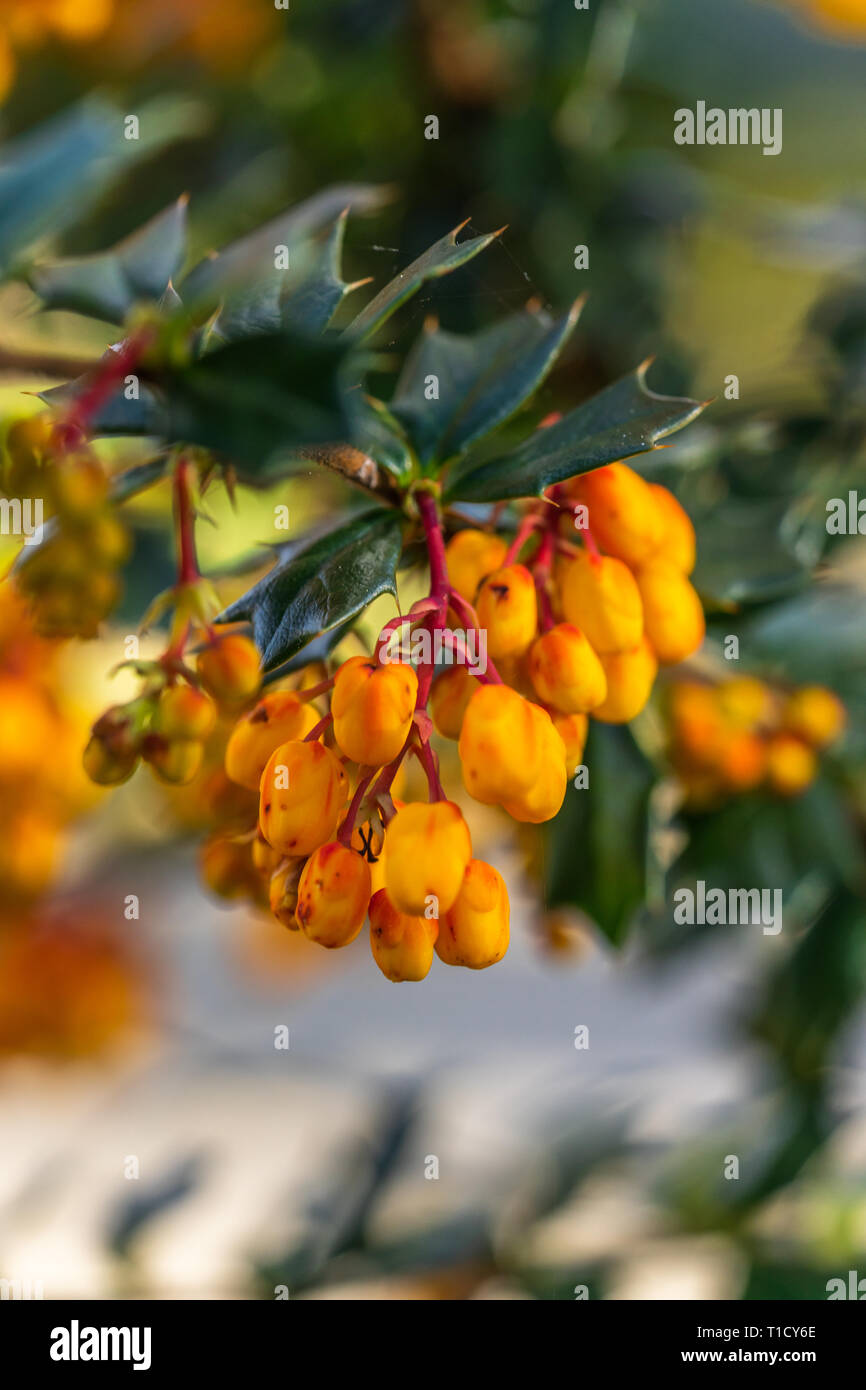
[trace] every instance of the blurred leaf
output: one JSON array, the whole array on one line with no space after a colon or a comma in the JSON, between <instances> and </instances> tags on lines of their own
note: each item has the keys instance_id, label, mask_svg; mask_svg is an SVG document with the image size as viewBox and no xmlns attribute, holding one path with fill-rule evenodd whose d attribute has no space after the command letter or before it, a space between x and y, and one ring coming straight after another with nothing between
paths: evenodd
<instances>
[{"instance_id":1,"label":"blurred leaf","mask_svg":"<svg viewBox=\"0 0 866 1390\"><path fill-rule=\"evenodd\" d=\"M345 211L335 222L327 238L319 248L305 275L297 286L289 289L283 295L279 310L280 322L290 331L313 334L322 332L327 328L344 297L358 286L344 282L341 276L341 259L347 216Z\"/></svg>"},{"instance_id":2,"label":"blurred leaf","mask_svg":"<svg viewBox=\"0 0 866 1390\"><path fill-rule=\"evenodd\" d=\"M565 415L554 425L534 432L523 444L509 454L473 466L471 462L455 472L446 486L449 500L491 501L538 496L547 487L588 470L653 449L660 441L698 416L704 404L685 398L660 396L645 386L646 364Z\"/></svg>"},{"instance_id":3,"label":"blurred leaf","mask_svg":"<svg viewBox=\"0 0 866 1390\"><path fill-rule=\"evenodd\" d=\"M445 275L466 263L491 244L500 233L496 232L475 237L458 244L456 239L465 221L438 241L401 272L374 297L348 327L347 333L362 338L370 338L403 303L413 295L428 281Z\"/></svg>"},{"instance_id":4,"label":"blurred leaf","mask_svg":"<svg viewBox=\"0 0 866 1390\"><path fill-rule=\"evenodd\" d=\"M402 422L422 462L441 461L464 452L469 445L502 424L524 404L548 374L573 330L583 303L579 299L567 314L555 321L543 312L522 311L471 335L458 335L435 328L422 334L406 361L390 407L393 414ZM429 377L437 378L438 399L427 399L426 392Z\"/></svg>"},{"instance_id":5,"label":"blurred leaf","mask_svg":"<svg viewBox=\"0 0 866 1390\"><path fill-rule=\"evenodd\" d=\"M802 586L819 557L826 535L822 525L799 524L786 500L729 498L713 507L703 520L695 517L698 557L693 581L704 599L720 605L761 603L779 598Z\"/></svg>"},{"instance_id":6,"label":"blurred leaf","mask_svg":"<svg viewBox=\"0 0 866 1390\"><path fill-rule=\"evenodd\" d=\"M276 328L279 323L279 300L286 274L295 272L295 258L309 256L311 238L348 207L366 211L378 207L385 198L385 190L374 185L346 184L326 189L234 242L212 257L201 261L184 279L180 287L181 297L187 305L216 306L217 302L239 292L252 298L236 312L244 312L259 329ZM277 247L288 248L290 272L277 270L274 265ZM229 337L232 324L228 314L222 329Z\"/></svg>"},{"instance_id":7,"label":"blurred leaf","mask_svg":"<svg viewBox=\"0 0 866 1390\"><path fill-rule=\"evenodd\" d=\"M90 420L90 431L95 436L164 436L168 429L168 420L164 403L156 391L139 379L137 399L127 399L124 387L120 388L101 405ZM38 393L40 399L53 409L62 409L70 405L76 397L90 382L89 374L73 381ZM114 355L114 350L110 348L101 361Z\"/></svg>"},{"instance_id":8,"label":"blurred leaf","mask_svg":"<svg viewBox=\"0 0 866 1390\"><path fill-rule=\"evenodd\" d=\"M347 399L347 408L350 420L350 435L357 447L379 464L397 479L406 479L412 470L414 461L412 451L401 425L391 414L387 406L382 402L361 392L349 392Z\"/></svg>"},{"instance_id":9,"label":"blurred leaf","mask_svg":"<svg viewBox=\"0 0 866 1390\"><path fill-rule=\"evenodd\" d=\"M545 831L545 900L547 907L572 906L588 915L615 947L623 945L629 928L646 898L649 862L650 800L656 774L625 726L609 726L591 720L585 763L589 770L589 786L581 790L569 785L562 810Z\"/></svg>"},{"instance_id":10,"label":"blurred leaf","mask_svg":"<svg viewBox=\"0 0 866 1390\"><path fill-rule=\"evenodd\" d=\"M346 428L339 374L346 351L345 344L278 333L261 335L222 345L164 379L169 438L209 447L236 463L239 478L259 482L276 474L275 456L299 446L342 439Z\"/></svg>"},{"instance_id":11,"label":"blurred leaf","mask_svg":"<svg viewBox=\"0 0 866 1390\"><path fill-rule=\"evenodd\" d=\"M159 301L183 263L186 251L186 217L187 199L183 197L110 250L93 256L37 264L30 270L29 281L47 309L66 309L115 323L122 323L133 304L143 300Z\"/></svg>"},{"instance_id":12,"label":"blurred leaf","mask_svg":"<svg viewBox=\"0 0 866 1390\"><path fill-rule=\"evenodd\" d=\"M160 456L132 466L117 474L113 475L110 481L110 496L114 501L121 503L143 491L165 476L168 465L168 456Z\"/></svg>"},{"instance_id":13,"label":"blurred leaf","mask_svg":"<svg viewBox=\"0 0 866 1390\"><path fill-rule=\"evenodd\" d=\"M330 532L275 567L220 617L220 622L250 621L265 671L285 662L320 633L325 633L359 613L369 602L385 593L396 593L395 573L402 542L402 519L399 513L378 508L363 513L342 528Z\"/></svg>"}]
</instances>

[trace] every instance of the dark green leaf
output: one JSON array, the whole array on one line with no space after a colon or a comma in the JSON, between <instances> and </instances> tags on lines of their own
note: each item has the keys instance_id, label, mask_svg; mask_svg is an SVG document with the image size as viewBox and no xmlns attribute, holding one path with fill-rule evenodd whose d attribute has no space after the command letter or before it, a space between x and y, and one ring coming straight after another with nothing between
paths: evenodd
<instances>
[{"instance_id":1,"label":"dark green leaf","mask_svg":"<svg viewBox=\"0 0 866 1390\"><path fill-rule=\"evenodd\" d=\"M92 435L105 437L120 436L164 436L168 428L168 420L163 402L157 392L139 380L137 399L126 399L125 388L120 388L102 404L91 418L89 428ZM88 382L88 378L82 377L73 382L39 392L40 399L53 408L64 408L72 402ZM113 350L103 356L108 357Z\"/></svg>"},{"instance_id":2,"label":"dark green leaf","mask_svg":"<svg viewBox=\"0 0 866 1390\"><path fill-rule=\"evenodd\" d=\"M159 456L132 466L113 476L110 483L110 496L114 501L121 503L147 489L165 476L168 464L168 456Z\"/></svg>"},{"instance_id":3,"label":"dark green leaf","mask_svg":"<svg viewBox=\"0 0 866 1390\"><path fill-rule=\"evenodd\" d=\"M716 505L704 518L696 518L698 559L693 581L704 599L719 605L760 603L776 599L802 586L810 570L818 560L826 534L798 520L785 499L752 499L730 498Z\"/></svg>"},{"instance_id":4,"label":"dark green leaf","mask_svg":"<svg viewBox=\"0 0 866 1390\"><path fill-rule=\"evenodd\" d=\"M276 456L295 447L338 440L345 435L345 423L340 386L340 370L346 350L344 345L319 339L304 339L277 333L240 340L220 347L164 380L169 436L213 449L236 463L240 477L259 482L275 474Z\"/></svg>"},{"instance_id":5,"label":"dark green leaf","mask_svg":"<svg viewBox=\"0 0 866 1390\"><path fill-rule=\"evenodd\" d=\"M355 619L350 619L308 642L289 660L268 672L263 681L264 687L272 684L302 669L312 663L325 662L333 650L352 629Z\"/></svg>"},{"instance_id":6,"label":"dark green leaf","mask_svg":"<svg viewBox=\"0 0 866 1390\"><path fill-rule=\"evenodd\" d=\"M97 255L38 264L30 270L29 281L47 309L67 309L115 323L122 323L131 307L139 301L159 301L165 293L172 277L177 274L185 256L187 199L183 197L113 248Z\"/></svg>"},{"instance_id":7,"label":"dark green leaf","mask_svg":"<svg viewBox=\"0 0 866 1390\"><path fill-rule=\"evenodd\" d=\"M266 672L288 660L311 640L347 621L382 594L396 592L395 572L402 545L402 519L399 513L376 508L363 513L343 527L320 538L273 569L220 617L222 622L250 621Z\"/></svg>"},{"instance_id":8,"label":"dark green leaf","mask_svg":"<svg viewBox=\"0 0 866 1390\"><path fill-rule=\"evenodd\" d=\"M300 282L285 291L280 306L280 319L285 328L293 332L314 334L323 332L330 323L344 297L359 285L344 282L341 276L341 258L347 215L345 211L337 219L327 238L317 250L315 257Z\"/></svg>"},{"instance_id":9,"label":"dark green leaf","mask_svg":"<svg viewBox=\"0 0 866 1390\"><path fill-rule=\"evenodd\" d=\"M407 360L391 404L392 413L402 421L422 462L441 461L463 453L469 445L498 427L520 408L545 378L574 329L583 302L579 299L567 314L555 321L543 312L522 311L471 335L457 335L435 328L422 334ZM438 382L438 399L428 399L426 393L430 376Z\"/></svg>"},{"instance_id":10,"label":"dark green leaf","mask_svg":"<svg viewBox=\"0 0 866 1390\"><path fill-rule=\"evenodd\" d=\"M449 500L493 501L541 495L545 488L588 470L653 449L660 441L697 417L704 405L691 399L657 395L645 385L647 363L567 414L553 426L537 431L511 454L460 470L450 479L446 493Z\"/></svg>"},{"instance_id":11,"label":"dark green leaf","mask_svg":"<svg viewBox=\"0 0 866 1390\"><path fill-rule=\"evenodd\" d=\"M347 330L349 334L362 338L370 338L400 306L413 295L428 281L445 275L466 263L489 245L498 236L498 232L475 237L458 244L457 235L467 223L462 223L426 251L390 282L373 298L353 321Z\"/></svg>"},{"instance_id":12,"label":"dark green leaf","mask_svg":"<svg viewBox=\"0 0 866 1390\"><path fill-rule=\"evenodd\" d=\"M346 184L326 189L226 247L218 254L199 263L185 278L180 288L181 296L187 305L215 305L229 294L253 295L246 312L252 313L251 305L257 305L257 324L258 328L276 328L279 323L279 301L286 275L295 273L296 263L305 264L309 256L311 239L345 209L373 210L384 200L386 190L372 185ZM288 249L290 272L275 269L275 249L284 246Z\"/></svg>"},{"instance_id":13,"label":"dark green leaf","mask_svg":"<svg viewBox=\"0 0 866 1390\"><path fill-rule=\"evenodd\" d=\"M592 721L585 760L589 773L589 786L581 790L569 785L562 810L547 829L545 840L545 897L548 906L570 905L586 913L615 946L621 946L637 913L647 897L651 817L650 798L655 779L653 769L636 744L628 727L609 726Z\"/></svg>"}]
</instances>

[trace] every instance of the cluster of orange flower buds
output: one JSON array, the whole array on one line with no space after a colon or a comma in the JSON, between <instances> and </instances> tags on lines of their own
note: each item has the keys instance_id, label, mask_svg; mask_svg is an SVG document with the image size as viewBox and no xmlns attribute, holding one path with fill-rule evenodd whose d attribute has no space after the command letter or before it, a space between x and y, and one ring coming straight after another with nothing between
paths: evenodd
<instances>
[{"instance_id":1,"label":"cluster of orange flower buds","mask_svg":"<svg viewBox=\"0 0 866 1390\"><path fill-rule=\"evenodd\" d=\"M785 692L746 675L713 683L689 679L673 683L668 694L669 752L678 777L686 792L687 804L697 809L714 806L730 795L765 788L778 795L788 797L799 795L813 782L819 770L819 753L842 737L847 717L840 699L828 689L813 684Z\"/></svg>"},{"instance_id":2,"label":"cluster of orange flower buds","mask_svg":"<svg viewBox=\"0 0 866 1390\"><path fill-rule=\"evenodd\" d=\"M260 684L259 656L255 645L245 636L232 633L216 637L198 653L195 673L170 651L159 661L133 664L147 677L143 693L126 704L109 707L94 724L84 755L84 766L91 780L101 785L118 785L132 776L142 758L162 781L172 784L191 783L202 766L206 742L216 726L218 713L234 713L254 695Z\"/></svg>"},{"instance_id":3,"label":"cluster of orange flower buds","mask_svg":"<svg viewBox=\"0 0 866 1390\"><path fill-rule=\"evenodd\" d=\"M45 412L12 423L5 440L2 479L5 496L39 508L38 525L51 521L51 531L29 555L25 546L17 572L18 587L31 604L36 629L48 637L94 637L101 622L116 605L121 589L118 571L129 556L130 537L108 501L108 481L101 464L83 442L66 449L52 414Z\"/></svg>"},{"instance_id":4,"label":"cluster of orange flower buds","mask_svg":"<svg viewBox=\"0 0 866 1390\"><path fill-rule=\"evenodd\" d=\"M258 825L242 834L211 839L201 861L205 879L221 896L266 901L277 920L331 950L353 942L369 917L372 954L389 980L420 980L428 974L434 953L447 964L479 969L501 960L509 943L509 907L506 886L496 869L473 856L470 832L460 808L442 789L431 733L457 741L466 792L482 804L499 806L520 822L541 823L556 815L582 756L590 714L613 723L633 718L649 695L659 661L671 662L691 653L703 637L703 613L686 575L694 564L694 537L687 517L669 492L652 487L623 465L612 465L530 506L511 545L493 531L461 530L445 545L436 503L428 491L415 494L430 558L431 594L384 627L372 655L349 657L332 677L302 690L271 690L241 716L228 739L224 767L232 782L259 793ZM419 760L428 781L429 801L401 804L391 796L396 774L409 753ZM589 509L596 532L577 547L572 517L580 505ZM412 656L390 643L408 626ZM437 670L431 648L451 653ZM324 715L312 703L327 695L331 704Z\"/></svg>"}]
</instances>

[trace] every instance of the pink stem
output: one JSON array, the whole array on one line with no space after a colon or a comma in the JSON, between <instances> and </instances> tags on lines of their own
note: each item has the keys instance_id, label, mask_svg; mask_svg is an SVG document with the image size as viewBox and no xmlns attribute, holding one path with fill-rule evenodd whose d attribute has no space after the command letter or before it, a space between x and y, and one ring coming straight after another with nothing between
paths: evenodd
<instances>
[{"instance_id":1,"label":"pink stem","mask_svg":"<svg viewBox=\"0 0 866 1390\"><path fill-rule=\"evenodd\" d=\"M327 729L333 723L333 715L329 713L318 722L309 733L305 735L304 741L316 741Z\"/></svg>"},{"instance_id":2,"label":"pink stem","mask_svg":"<svg viewBox=\"0 0 866 1390\"><path fill-rule=\"evenodd\" d=\"M99 364L85 388L73 403L59 427L65 447L74 447L86 431L94 415L137 364L153 337L152 329L144 329L125 340L109 359Z\"/></svg>"},{"instance_id":3,"label":"pink stem","mask_svg":"<svg viewBox=\"0 0 866 1390\"><path fill-rule=\"evenodd\" d=\"M351 842L356 820L368 788L375 775L375 770L365 776L359 783L351 802L338 834L338 840L347 847L351 848Z\"/></svg>"},{"instance_id":4,"label":"pink stem","mask_svg":"<svg viewBox=\"0 0 866 1390\"><path fill-rule=\"evenodd\" d=\"M538 524L539 519L534 511L524 517L519 526L511 545L506 554L503 565L509 565L515 562L520 551L532 532Z\"/></svg>"},{"instance_id":5,"label":"pink stem","mask_svg":"<svg viewBox=\"0 0 866 1390\"><path fill-rule=\"evenodd\" d=\"M412 745L412 751L421 763L424 769L427 779L430 800L434 802L447 799L439 778L437 757L427 740L421 739L419 743Z\"/></svg>"},{"instance_id":6,"label":"pink stem","mask_svg":"<svg viewBox=\"0 0 866 1390\"><path fill-rule=\"evenodd\" d=\"M443 632L443 641L445 645L454 648L461 657L461 662L469 671L473 675L483 683L496 684L503 684L502 679L491 660L487 657L487 670L483 673L475 671L470 663L465 640L462 635L446 628Z\"/></svg>"}]
</instances>

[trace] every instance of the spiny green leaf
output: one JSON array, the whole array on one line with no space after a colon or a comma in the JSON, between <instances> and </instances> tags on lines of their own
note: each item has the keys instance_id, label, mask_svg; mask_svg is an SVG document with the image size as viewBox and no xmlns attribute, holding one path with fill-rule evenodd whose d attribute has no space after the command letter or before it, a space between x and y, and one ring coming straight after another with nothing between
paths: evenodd
<instances>
[{"instance_id":1,"label":"spiny green leaf","mask_svg":"<svg viewBox=\"0 0 866 1390\"><path fill-rule=\"evenodd\" d=\"M486 234L458 243L457 236L467 222L463 222L438 241L400 273L375 296L352 322L346 330L348 334L363 339L371 337L403 303L413 295L428 281L445 275L463 265L492 243L501 232Z\"/></svg>"},{"instance_id":2,"label":"spiny green leaf","mask_svg":"<svg viewBox=\"0 0 866 1390\"><path fill-rule=\"evenodd\" d=\"M164 437L168 429L168 420L164 404L157 392L139 380L137 399L127 399L124 387L120 388L101 405L89 422L89 430L95 436L145 436ZM70 405L88 382L88 377L81 377L72 382L40 392L39 397L53 409L62 409ZM110 350L102 359L110 358L114 350Z\"/></svg>"},{"instance_id":3,"label":"spiny green leaf","mask_svg":"<svg viewBox=\"0 0 866 1390\"><path fill-rule=\"evenodd\" d=\"M202 445L230 458L237 466L238 475L256 481L275 476L276 455L300 446L341 439L346 431L339 374L347 349L338 342L295 337L279 333L243 339L220 347L162 380L168 416L168 437Z\"/></svg>"},{"instance_id":4,"label":"spiny green leaf","mask_svg":"<svg viewBox=\"0 0 866 1390\"><path fill-rule=\"evenodd\" d=\"M659 395L646 387L645 376L649 363L645 363L635 371L576 408L552 426L536 432L513 452L474 466L467 464L450 478L446 494L449 500L493 501L538 496L549 486L602 465L652 449L663 439L696 418L706 404L689 399Z\"/></svg>"},{"instance_id":5,"label":"spiny green leaf","mask_svg":"<svg viewBox=\"0 0 866 1390\"><path fill-rule=\"evenodd\" d=\"M218 254L204 260L191 270L179 288L185 304L214 305L230 295L252 296L252 303L258 305L258 328L276 328L279 323L279 302L286 275L292 274L309 258L311 238L347 207L367 211L377 208L387 195L387 190L373 185L347 184L326 189L229 245ZM275 249L284 246L288 249L290 271L282 271L275 268Z\"/></svg>"},{"instance_id":6,"label":"spiny green leaf","mask_svg":"<svg viewBox=\"0 0 866 1390\"><path fill-rule=\"evenodd\" d=\"M330 532L276 566L220 617L219 622L250 621L266 672L285 662L321 633L326 633L355 616L374 599L385 593L396 593L395 573L401 550L403 519L399 513L375 508L356 517L345 526Z\"/></svg>"},{"instance_id":7,"label":"spiny green leaf","mask_svg":"<svg viewBox=\"0 0 866 1390\"><path fill-rule=\"evenodd\" d=\"M580 790L569 786L562 810L546 830L545 902L551 907L569 905L586 913L615 947L623 945L629 928L646 899L651 817L650 797L655 780L653 768L637 746L629 728L591 722L585 763L589 770L589 786Z\"/></svg>"},{"instance_id":8,"label":"spiny green leaf","mask_svg":"<svg viewBox=\"0 0 866 1390\"><path fill-rule=\"evenodd\" d=\"M131 466L111 478L109 492L113 501L121 503L145 490L164 477L168 466L168 456L162 455Z\"/></svg>"},{"instance_id":9,"label":"spiny green leaf","mask_svg":"<svg viewBox=\"0 0 866 1390\"><path fill-rule=\"evenodd\" d=\"M138 301L159 301L183 263L186 250L186 199L185 195L110 250L91 256L36 264L29 273L30 284L48 309L65 309L121 324L131 307Z\"/></svg>"},{"instance_id":10,"label":"spiny green leaf","mask_svg":"<svg viewBox=\"0 0 866 1390\"><path fill-rule=\"evenodd\" d=\"M336 220L328 236L318 249L306 273L297 285L289 286L284 290L280 306L280 319L284 327L294 332L321 333L327 328L344 297L367 281L347 283L341 277L341 260L348 210L345 210Z\"/></svg>"},{"instance_id":11,"label":"spiny green leaf","mask_svg":"<svg viewBox=\"0 0 866 1390\"><path fill-rule=\"evenodd\" d=\"M457 335L435 328L424 333L417 341L402 371L391 406L392 413L403 423L422 462L442 461L463 453L475 441L497 428L518 410L545 379L574 329L583 303L580 298L565 316L553 321L545 312L526 310L471 335ZM427 399L427 385L432 376L438 384L438 398Z\"/></svg>"}]
</instances>

